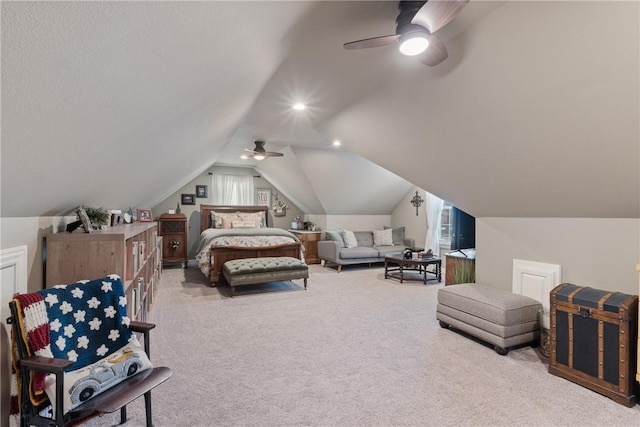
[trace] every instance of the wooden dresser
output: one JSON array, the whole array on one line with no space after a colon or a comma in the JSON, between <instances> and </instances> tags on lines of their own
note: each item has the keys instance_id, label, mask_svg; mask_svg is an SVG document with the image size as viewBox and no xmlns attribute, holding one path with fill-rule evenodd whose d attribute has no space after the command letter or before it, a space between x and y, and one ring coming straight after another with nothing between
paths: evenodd
<instances>
[{"instance_id":1,"label":"wooden dresser","mask_svg":"<svg viewBox=\"0 0 640 427\"><path fill-rule=\"evenodd\" d=\"M173 214L165 213L159 217L159 233L163 238L163 262L181 262L183 268L187 268L188 257L187 250L187 219L185 215L180 213Z\"/></svg>"},{"instance_id":2,"label":"wooden dresser","mask_svg":"<svg viewBox=\"0 0 640 427\"><path fill-rule=\"evenodd\" d=\"M320 240L322 232L317 231L288 230L299 238L303 244L304 248L304 254L305 260L307 264L320 264L320 259L318 255L318 241Z\"/></svg>"}]
</instances>

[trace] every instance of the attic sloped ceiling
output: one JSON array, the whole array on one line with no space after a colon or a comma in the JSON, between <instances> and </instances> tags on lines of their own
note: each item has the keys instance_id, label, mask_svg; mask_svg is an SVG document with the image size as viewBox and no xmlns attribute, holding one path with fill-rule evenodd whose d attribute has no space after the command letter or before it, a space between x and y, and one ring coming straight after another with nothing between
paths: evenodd
<instances>
[{"instance_id":1,"label":"attic sloped ceiling","mask_svg":"<svg viewBox=\"0 0 640 427\"><path fill-rule=\"evenodd\" d=\"M392 192L414 183L478 216L565 217L640 217L640 86L639 2L491 2L474 0L438 34L450 50L448 61L432 69L399 54L393 46L352 51L342 49L343 42L393 33L397 2L2 2L2 66L1 217L63 214L80 204L118 208L156 205L213 164L255 165L238 157L243 148L251 148L255 139L267 140L268 149L286 152L284 164L273 159L255 166L291 199L313 212L369 214L389 209L376 189ZM305 115L293 116L288 104L301 98L310 105ZM343 152L331 151L330 144L335 137L344 141Z\"/></svg>"},{"instance_id":2,"label":"attic sloped ceiling","mask_svg":"<svg viewBox=\"0 0 640 427\"><path fill-rule=\"evenodd\" d=\"M284 150L285 158L275 158L260 162L255 169L284 192L286 196L305 212L317 214L356 215L365 213L369 215L381 215L390 214L406 194L413 187L409 182L355 154L339 150L326 150L298 147L289 147Z\"/></svg>"},{"instance_id":3,"label":"attic sloped ceiling","mask_svg":"<svg viewBox=\"0 0 640 427\"><path fill-rule=\"evenodd\" d=\"M81 204L123 209L129 206L152 206L196 176L216 161L217 155L249 110L257 95L288 53L290 40L287 33L298 19L311 9L313 3L299 2L2 2L2 196L1 217L63 214Z\"/></svg>"},{"instance_id":4,"label":"attic sloped ceiling","mask_svg":"<svg viewBox=\"0 0 640 427\"><path fill-rule=\"evenodd\" d=\"M385 85L349 106L325 125L323 132L340 135L349 142L350 149L425 189L479 217L573 217L640 218L640 34L638 2L507 2L448 44L454 55L443 67L429 68L418 65L390 78Z\"/></svg>"}]
</instances>

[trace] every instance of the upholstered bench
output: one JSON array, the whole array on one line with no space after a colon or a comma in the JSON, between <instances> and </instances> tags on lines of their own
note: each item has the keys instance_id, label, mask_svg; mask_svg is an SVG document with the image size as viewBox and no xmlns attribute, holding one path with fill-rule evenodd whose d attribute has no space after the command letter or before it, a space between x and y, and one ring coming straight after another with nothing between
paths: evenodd
<instances>
[{"instance_id":1,"label":"upholstered bench","mask_svg":"<svg viewBox=\"0 0 640 427\"><path fill-rule=\"evenodd\" d=\"M542 308L542 304L532 298L480 284L469 283L446 286L438 290L438 300L436 316L443 328L452 327L494 345L494 349L498 354L506 355L510 347L539 340L539 312Z\"/></svg>"},{"instance_id":2,"label":"upholstered bench","mask_svg":"<svg viewBox=\"0 0 640 427\"><path fill-rule=\"evenodd\" d=\"M307 264L300 260L292 257L264 257L260 258L252 258L238 259L227 261L223 267L223 275L231 287L231 296L234 296L236 286L248 285L255 284L297 279L304 279L304 288L307 289L308 269Z\"/></svg>"}]
</instances>

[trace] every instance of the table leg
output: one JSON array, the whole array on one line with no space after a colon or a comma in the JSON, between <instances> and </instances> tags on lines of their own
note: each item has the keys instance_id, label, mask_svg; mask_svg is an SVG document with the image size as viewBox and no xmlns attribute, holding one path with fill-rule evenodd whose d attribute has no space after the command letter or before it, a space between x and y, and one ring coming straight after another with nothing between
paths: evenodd
<instances>
[{"instance_id":1,"label":"table leg","mask_svg":"<svg viewBox=\"0 0 640 427\"><path fill-rule=\"evenodd\" d=\"M385 279L388 279L388 263L386 259L385 262L385 276L384 274Z\"/></svg>"},{"instance_id":2,"label":"table leg","mask_svg":"<svg viewBox=\"0 0 640 427\"><path fill-rule=\"evenodd\" d=\"M400 277L399 275L400 279L400 283L403 283L403 266L404 265L400 264L399 269Z\"/></svg>"}]
</instances>

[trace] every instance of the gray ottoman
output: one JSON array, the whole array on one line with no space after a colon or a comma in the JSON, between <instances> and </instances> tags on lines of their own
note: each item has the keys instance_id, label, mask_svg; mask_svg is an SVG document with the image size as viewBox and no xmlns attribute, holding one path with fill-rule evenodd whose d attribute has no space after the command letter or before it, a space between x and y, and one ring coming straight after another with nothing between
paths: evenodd
<instances>
[{"instance_id":1,"label":"gray ottoman","mask_svg":"<svg viewBox=\"0 0 640 427\"><path fill-rule=\"evenodd\" d=\"M446 286L438 290L438 300L436 316L443 328L453 327L494 345L495 352L506 356L510 347L539 340L540 333L539 322L539 312L542 308L542 304L534 299L521 295L483 285L472 283Z\"/></svg>"},{"instance_id":2,"label":"gray ottoman","mask_svg":"<svg viewBox=\"0 0 640 427\"><path fill-rule=\"evenodd\" d=\"M230 260L225 263L222 270L224 277L231 287L231 296L234 296L236 286L255 284L297 279L304 279L304 288L307 289L307 280L309 276L307 264L300 260L292 257L265 257L261 258L250 258Z\"/></svg>"}]
</instances>

